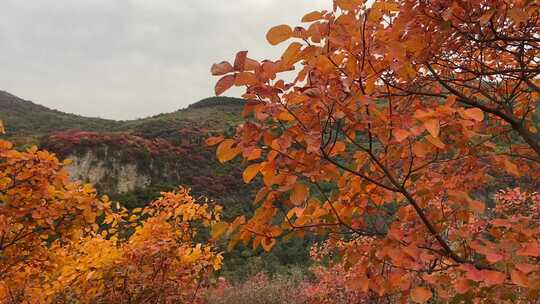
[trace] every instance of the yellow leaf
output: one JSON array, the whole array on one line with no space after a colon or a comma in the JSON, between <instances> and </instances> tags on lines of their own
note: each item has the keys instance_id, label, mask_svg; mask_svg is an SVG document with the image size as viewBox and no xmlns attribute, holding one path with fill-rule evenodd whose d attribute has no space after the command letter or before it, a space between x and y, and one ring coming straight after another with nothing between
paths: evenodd
<instances>
[{"instance_id":1,"label":"yellow leaf","mask_svg":"<svg viewBox=\"0 0 540 304\"><path fill-rule=\"evenodd\" d=\"M232 148L235 143L232 139L228 139L221 142L216 151L216 153L218 160L222 163L224 163L228 161L233 159L235 157L241 152L239 148L237 147Z\"/></svg>"},{"instance_id":2,"label":"yellow leaf","mask_svg":"<svg viewBox=\"0 0 540 304\"><path fill-rule=\"evenodd\" d=\"M287 25L279 25L274 27L269 30L266 36L268 42L273 45L276 45L291 38L293 32L291 27Z\"/></svg>"},{"instance_id":3,"label":"yellow leaf","mask_svg":"<svg viewBox=\"0 0 540 304\"><path fill-rule=\"evenodd\" d=\"M291 193L290 198L291 203L295 205L299 205L306 201L307 198L309 193L309 189L301 183L297 183L294 187Z\"/></svg>"},{"instance_id":4,"label":"yellow leaf","mask_svg":"<svg viewBox=\"0 0 540 304\"><path fill-rule=\"evenodd\" d=\"M438 138L440 131L440 125L438 120L436 119L432 119L425 121L423 124L426 129L433 137Z\"/></svg>"},{"instance_id":5,"label":"yellow leaf","mask_svg":"<svg viewBox=\"0 0 540 304\"><path fill-rule=\"evenodd\" d=\"M247 167L246 168L243 172L243 179L245 183L250 183L250 182L259 172L261 168L261 164L260 163L258 164L253 164Z\"/></svg>"},{"instance_id":6,"label":"yellow leaf","mask_svg":"<svg viewBox=\"0 0 540 304\"><path fill-rule=\"evenodd\" d=\"M314 11L305 15L304 16L301 21L304 22L311 22L319 20L323 17L323 15L322 13L317 11Z\"/></svg>"},{"instance_id":7,"label":"yellow leaf","mask_svg":"<svg viewBox=\"0 0 540 304\"><path fill-rule=\"evenodd\" d=\"M5 134L5 128L4 124L2 120L0 120L0 134Z\"/></svg>"},{"instance_id":8,"label":"yellow leaf","mask_svg":"<svg viewBox=\"0 0 540 304\"><path fill-rule=\"evenodd\" d=\"M225 233L229 226L228 223L224 222L218 222L212 226L211 235L212 239L216 239L220 237L223 233Z\"/></svg>"},{"instance_id":9,"label":"yellow leaf","mask_svg":"<svg viewBox=\"0 0 540 304\"><path fill-rule=\"evenodd\" d=\"M418 286L420 287L415 287L411 292L411 299L416 303L426 303L432 296L432 292L426 288L424 287Z\"/></svg>"}]
</instances>

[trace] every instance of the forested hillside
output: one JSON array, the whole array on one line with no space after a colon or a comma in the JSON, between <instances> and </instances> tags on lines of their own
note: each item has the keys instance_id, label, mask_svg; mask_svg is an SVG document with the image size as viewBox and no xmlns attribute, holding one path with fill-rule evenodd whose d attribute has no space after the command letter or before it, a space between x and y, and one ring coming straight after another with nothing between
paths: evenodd
<instances>
[{"instance_id":1,"label":"forested hillside","mask_svg":"<svg viewBox=\"0 0 540 304\"><path fill-rule=\"evenodd\" d=\"M203 144L205 138L218 134L222 135L231 134L241 119L242 100L224 97L209 98L193 104L189 107L175 112L129 121L117 121L83 117L49 109L43 106L19 98L3 91L0 95L0 117L5 123L7 131L5 137L21 147L35 144L73 162L69 168L73 179L80 179L92 182L97 188L105 193L130 197L135 191L139 193L151 189L158 191L182 184L192 186L198 193L211 195L215 198L224 191L246 191L240 179L236 178L242 170L233 167L225 168L218 166L212 151Z\"/></svg>"},{"instance_id":2,"label":"forested hillside","mask_svg":"<svg viewBox=\"0 0 540 304\"><path fill-rule=\"evenodd\" d=\"M131 210L142 207L165 191L171 191L182 185L191 188L193 195L207 197L223 205L225 217L231 219L242 214L251 214L254 210L252 202L256 193L256 185L246 185L242 179L243 166L238 162L231 164L220 164L216 158L214 149L205 145L204 140L211 136L230 136L235 132L235 128L242 120L243 100L229 97L212 97L194 103L184 109L141 119L126 121L118 121L84 117L53 110L32 102L25 100L3 91L0 95L0 119L5 122L7 133L3 136L22 148L34 144L72 162L66 168L72 180L82 180L95 185L98 191L109 196ZM310 242L297 241L279 246L293 250L277 250L271 253L256 252L240 247L235 252L226 254L228 262L224 264L224 271L227 276L237 280L249 273L263 270L273 272L286 270L289 265L305 264Z\"/></svg>"}]
</instances>

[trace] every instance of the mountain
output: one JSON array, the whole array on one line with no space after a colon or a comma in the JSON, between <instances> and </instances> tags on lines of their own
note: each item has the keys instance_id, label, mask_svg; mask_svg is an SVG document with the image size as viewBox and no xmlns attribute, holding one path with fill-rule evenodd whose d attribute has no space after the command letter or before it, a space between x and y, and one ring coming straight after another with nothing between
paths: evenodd
<instances>
[{"instance_id":1,"label":"mountain","mask_svg":"<svg viewBox=\"0 0 540 304\"><path fill-rule=\"evenodd\" d=\"M62 112L23 99L4 91L0 91L0 117L6 125L7 137L20 144L38 142L40 137L50 135L51 133L71 130L103 132L116 132L139 133L152 137L159 137L168 132L172 134L176 130L182 128L199 128L211 131L220 131L233 125L240 121L240 114L243 104L242 99L226 97L213 97L202 100L191 105L185 109L181 109L173 113L161 114L142 119L122 121L86 117Z\"/></svg>"},{"instance_id":2,"label":"mountain","mask_svg":"<svg viewBox=\"0 0 540 304\"><path fill-rule=\"evenodd\" d=\"M54 110L17 97L4 91L0 91L0 118L6 125L6 137L22 147L34 144L55 153L61 158L69 158L73 163L67 168L72 178L91 182L102 192L117 198L129 206L139 205L156 195L161 191L169 190L179 185L186 185L192 187L195 193L226 201L236 200L249 198L245 194L250 191L242 182L241 169L233 165L223 166L217 163L213 150L204 146L204 139L211 135L232 133L236 125L240 122L243 103L241 99L226 97L214 97L205 99L177 111L136 120L120 121L85 117Z\"/></svg>"},{"instance_id":3,"label":"mountain","mask_svg":"<svg viewBox=\"0 0 540 304\"><path fill-rule=\"evenodd\" d=\"M121 123L116 121L97 118L91 118L65 113L55 110L50 109L44 106L36 104L30 101L24 100L5 91L0 91L0 118L7 126L6 131L9 138L20 144L31 143L37 142L38 138L53 132L74 129L80 129L96 131L102 131L114 129Z\"/></svg>"}]
</instances>

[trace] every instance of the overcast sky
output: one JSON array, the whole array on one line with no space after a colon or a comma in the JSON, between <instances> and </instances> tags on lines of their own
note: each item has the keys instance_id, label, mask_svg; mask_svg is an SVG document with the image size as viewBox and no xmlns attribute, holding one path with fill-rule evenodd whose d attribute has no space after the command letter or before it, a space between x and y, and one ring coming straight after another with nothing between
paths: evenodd
<instances>
[{"instance_id":1,"label":"overcast sky","mask_svg":"<svg viewBox=\"0 0 540 304\"><path fill-rule=\"evenodd\" d=\"M29 0L1 0L2 17L0 21L0 89L55 109L82 115L118 119L130 119L176 110L213 94L213 87L216 79L208 73L212 63L233 59L236 51L249 50L249 56L255 59L275 58L281 54L283 46L272 47L265 41L265 34L271 26L285 23L293 25L300 24L301 16L310 11L330 8L332 0Z\"/></svg>"}]
</instances>

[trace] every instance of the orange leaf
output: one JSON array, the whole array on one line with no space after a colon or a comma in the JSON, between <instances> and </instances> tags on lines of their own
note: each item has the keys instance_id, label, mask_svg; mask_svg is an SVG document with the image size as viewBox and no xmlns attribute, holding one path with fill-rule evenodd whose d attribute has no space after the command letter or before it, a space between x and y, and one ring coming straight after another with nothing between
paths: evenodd
<instances>
[{"instance_id":1,"label":"orange leaf","mask_svg":"<svg viewBox=\"0 0 540 304\"><path fill-rule=\"evenodd\" d=\"M284 53L281 58L284 68L288 68L291 65L293 65L298 61L300 52L301 52L302 44L298 42L294 42L289 45L289 46Z\"/></svg>"},{"instance_id":2,"label":"orange leaf","mask_svg":"<svg viewBox=\"0 0 540 304\"><path fill-rule=\"evenodd\" d=\"M323 15L322 13L317 11L314 11L305 15L304 16L301 21L304 22L311 22L319 20L323 17Z\"/></svg>"},{"instance_id":3,"label":"orange leaf","mask_svg":"<svg viewBox=\"0 0 540 304\"><path fill-rule=\"evenodd\" d=\"M456 290L459 294L463 294L467 293L470 288L469 280L468 280L464 278L459 278L455 284L455 288Z\"/></svg>"},{"instance_id":4,"label":"orange leaf","mask_svg":"<svg viewBox=\"0 0 540 304\"><path fill-rule=\"evenodd\" d=\"M465 116L476 121L480 122L484 120L484 112L481 110L477 108L472 108L468 109L465 109L464 112Z\"/></svg>"},{"instance_id":5,"label":"orange leaf","mask_svg":"<svg viewBox=\"0 0 540 304\"><path fill-rule=\"evenodd\" d=\"M443 149L446 147L444 143L438 138L434 137L430 135L429 134L426 138L429 142L438 148Z\"/></svg>"},{"instance_id":6,"label":"orange leaf","mask_svg":"<svg viewBox=\"0 0 540 304\"><path fill-rule=\"evenodd\" d=\"M483 280L486 284L487 286L498 285L502 284L505 280L506 276L504 273L496 271L484 270L482 272Z\"/></svg>"},{"instance_id":7,"label":"orange leaf","mask_svg":"<svg viewBox=\"0 0 540 304\"><path fill-rule=\"evenodd\" d=\"M245 152L244 151L246 159L249 161L253 160L258 159L261 157L262 151L261 149L256 148L247 153Z\"/></svg>"},{"instance_id":8,"label":"orange leaf","mask_svg":"<svg viewBox=\"0 0 540 304\"><path fill-rule=\"evenodd\" d=\"M505 169L508 173L510 173L516 176L521 176L521 173L516 165L507 159L504 159L504 163Z\"/></svg>"},{"instance_id":9,"label":"orange leaf","mask_svg":"<svg viewBox=\"0 0 540 304\"><path fill-rule=\"evenodd\" d=\"M356 291L364 292L365 293L369 291L369 281L370 281L367 277L363 276L358 278L353 278L346 280L346 286L349 290Z\"/></svg>"},{"instance_id":10,"label":"orange leaf","mask_svg":"<svg viewBox=\"0 0 540 304\"><path fill-rule=\"evenodd\" d=\"M353 10L361 4L363 3L363 1L353 0L336 0L337 6L344 10Z\"/></svg>"},{"instance_id":11,"label":"orange leaf","mask_svg":"<svg viewBox=\"0 0 540 304\"><path fill-rule=\"evenodd\" d=\"M248 52L246 51L241 51L236 54L236 55L234 63L234 70L236 71L240 71L240 72L244 71L247 55Z\"/></svg>"},{"instance_id":12,"label":"orange leaf","mask_svg":"<svg viewBox=\"0 0 540 304\"><path fill-rule=\"evenodd\" d=\"M220 95L229 89L234 85L235 81L235 76L233 75L227 75L223 77L216 83L215 89L215 93L218 97Z\"/></svg>"},{"instance_id":13,"label":"orange leaf","mask_svg":"<svg viewBox=\"0 0 540 304\"><path fill-rule=\"evenodd\" d=\"M250 182L259 172L261 168L261 164L260 163L258 164L253 164L247 167L246 168L243 172L243 179L245 183L250 183Z\"/></svg>"},{"instance_id":14,"label":"orange leaf","mask_svg":"<svg viewBox=\"0 0 540 304\"><path fill-rule=\"evenodd\" d=\"M5 128L4 124L2 120L0 120L0 134L5 134Z\"/></svg>"},{"instance_id":15,"label":"orange leaf","mask_svg":"<svg viewBox=\"0 0 540 304\"><path fill-rule=\"evenodd\" d=\"M279 25L274 27L269 30L266 36L268 42L273 45L276 45L291 38L293 32L291 27L287 25Z\"/></svg>"},{"instance_id":16,"label":"orange leaf","mask_svg":"<svg viewBox=\"0 0 540 304\"><path fill-rule=\"evenodd\" d=\"M245 58L244 69L244 71L256 71L260 66L259 62L253 59L249 58Z\"/></svg>"},{"instance_id":17,"label":"orange leaf","mask_svg":"<svg viewBox=\"0 0 540 304\"><path fill-rule=\"evenodd\" d=\"M517 270L512 270L511 273L511 279L513 283L517 285L525 288L529 288L529 283L527 275Z\"/></svg>"},{"instance_id":18,"label":"orange leaf","mask_svg":"<svg viewBox=\"0 0 540 304\"><path fill-rule=\"evenodd\" d=\"M374 9L386 11L399 11L400 7L400 5L396 3L377 1L373 4L372 9Z\"/></svg>"},{"instance_id":19,"label":"orange leaf","mask_svg":"<svg viewBox=\"0 0 540 304\"><path fill-rule=\"evenodd\" d=\"M232 66L229 62L225 61L222 62L217 64L213 64L211 68L211 71L212 75L217 76L223 75L229 73L233 71L233 67Z\"/></svg>"},{"instance_id":20,"label":"orange leaf","mask_svg":"<svg viewBox=\"0 0 540 304\"><path fill-rule=\"evenodd\" d=\"M270 238L266 237L268 238L264 238L261 243L262 246L265 251L269 252L274 245L276 244L276 240L274 238Z\"/></svg>"},{"instance_id":21,"label":"orange leaf","mask_svg":"<svg viewBox=\"0 0 540 304\"><path fill-rule=\"evenodd\" d=\"M338 141L331 147L330 156L335 156L346 150L346 146L344 142Z\"/></svg>"},{"instance_id":22,"label":"orange leaf","mask_svg":"<svg viewBox=\"0 0 540 304\"><path fill-rule=\"evenodd\" d=\"M485 205L483 202L475 200L470 200L468 203L470 209L478 213L483 213L485 210Z\"/></svg>"},{"instance_id":23,"label":"orange leaf","mask_svg":"<svg viewBox=\"0 0 540 304\"><path fill-rule=\"evenodd\" d=\"M236 73L235 83L233 83L237 86L247 85L248 86L256 84L258 82L257 78L254 73L250 72L241 72L237 74Z\"/></svg>"},{"instance_id":24,"label":"orange leaf","mask_svg":"<svg viewBox=\"0 0 540 304\"><path fill-rule=\"evenodd\" d=\"M479 19L480 24L483 25L487 23L492 17L495 13L495 10L493 9L491 10L489 10L482 15Z\"/></svg>"},{"instance_id":25,"label":"orange leaf","mask_svg":"<svg viewBox=\"0 0 540 304\"><path fill-rule=\"evenodd\" d=\"M421 286L414 288L411 292L411 299L416 303L426 303L432 296L432 292L426 288Z\"/></svg>"},{"instance_id":26,"label":"orange leaf","mask_svg":"<svg viewBox=\"0 0 540 304\"><path fill-rule=\"evenodd\" d=\"M427 155L428 151L427 145L421 142L417 142L413 144L413 148L412 149L415 156L420 157L424 157Z\"/></svg>"},{"instance_id":27,"label":"orange leaf","mask_svg":"<svg viewBox=\"0 0 540 304\"><path fill-rule=\"evenodd\" d=\"M294 187L291 193L290 198L291 203L295 205L299 205L306 201L307 198L309 193L309 189L301 183L297 183Z\"/></svg>"},{"instance_id":28,"label":"orange leaf","mask_svg":"<svg viewBox=\"0 0 540 304\"><path fill-rule=\"evenodd\" d=\"M216 239L224 233L226 232L229 227L228 223L224 222L218 222L212 226L211 235L212 239Z\"/></svg>"},{"instance_id":29,"label":"orange leaf","mask_svg":"<svg viewBox=\"0 0 540 304\"><path fill-rule=\"evenodd\" d=\"M210 137L205 140L205 144L208 146L213 146L217 144L218 144L224 140L225 139L221 136L216 136L218 137Z\"/></svg>"},{"instance_id":30,"label":"orange leaf","mask_svg":"<svg viewBox=\"0 0 540 304\"><path fill-rule=\"evenodd\" d=\"M403 129L395 129L394 131L394 135L397 141L400 142L401 142L410 136L410 132L407 131Z\"/></svg>"},{"instance_id":31,"label":"orange leaf","mask_svg":"<svg viewBox=\"0 0 540 304\"><path fill-rule=\"evenodd\" d=\"M286 110L279 113L279 115L277 117L278 120L285 121L293 121L295 119L294 116L287 111Z\"/></svg>"},{"instance_id":32,"label":"orange leaf","mask_svg":"<svg viewBox=\"0 0 540 304\"><path fill-rule=\"evenodd\" d=\"M233 146L235 142L230 139L228 139L221 142L216 151L216 156L217 154L218 160L222 163L224 163L232 159L237 155L240 153L240 149L236 147L235 148L231 147Z\"/></svg>"},{"instance_id":33,"label":"orange leaf","mask_svg":"<svg viewBox=\"0 0 540 304\"><path fill-rule=\"evenodd\" d=\"M433 137L438 138L440 131L440 127L439 120L437 119L431 119L424 122L424 126Z\"/></svg>"}]
</instances>

